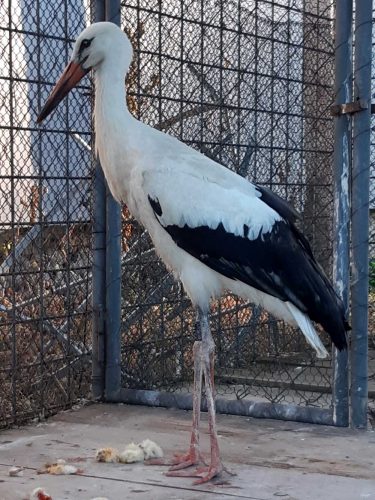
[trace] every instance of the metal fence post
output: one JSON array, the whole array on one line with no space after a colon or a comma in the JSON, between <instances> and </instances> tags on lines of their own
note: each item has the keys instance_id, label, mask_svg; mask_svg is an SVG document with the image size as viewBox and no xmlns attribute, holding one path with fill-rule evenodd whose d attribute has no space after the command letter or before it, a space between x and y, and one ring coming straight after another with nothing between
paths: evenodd
<instances>
[{"instance_id":1,"label":"metal fence post","mask_svg":"<svg viewBox=\"0 0 375 500\"><path fill-rule=\"evenodd\" d=\"M334 169L335 202L334 223L334 239L333 243L334 265L333 274L336 290L343 301L347 317L349 308L349 291L350 285L349 272L350 218L349 181L351 162L351 120L349 114L343 114L335 118ZM352 101L352 22L353 0L344 0L336 3L335 42L335 104L344 104ZM348 369L348 351L340 352L334 348L333 418L335 425L342 426L349 426L349 392Z\"/></svg>"},{"instance_id":2,"label":"metal fence post","mask_svg":"<svg viewBox=\"0 0 375 500\"><path fill-rule=\"evenodd\" d=\"M106 197L104 176L98 159L96 163L95 173L94 190L93 229L93 259L92 284L93 290L92 294L93 308L93 329L92 352L92 392L94 398L102 398L104 394L104 371L105 349L104 341L105 337L105 290L106 268L106 205L105 203Z\"/></svg>"},{"instance_id":3,"label":"metal fence post","mask_svg":"<svg viewBox=\"0 0 375 500\"><path fill-rule=\"evenodd\" d=\"M106 201L107 214L106 235L106 343L105 393L106 400L111 400L117 393L120 389L121 385L121 206L115 201L107 186ZM105 5L105 19L114 23L120 26L121 18L121 2L118 0L106 0Z\"/></svg>"},{"instance_id":4,"label":"metal fence post","mask_svg":"<svg viewBox=\"0 0 375 500\"><path fill-rule=\"evenodd\" d=\"M372 0L355 0L355 50L354 73L354 100L361 102L368 107L354 114L353 123L353 162L352 185L352 257L353 261L352 270L352 326L353 330L352 339L351 366L351 421L353 428L367 428L368 372L368 274L369 196L370 135L371 73L372 23Z\"/></svg>"},{"instance_id":5,"label":"metal fence post","mask_svg":"<svg viewBox=\"0 0 375 500\"><path fill-rule=\"evenodd\" d=\"M106 275L106 192L104 175L98 159L95 166L94 183L94 193L92 237L93 249L92 287L93 323L92 354L92 392L94 398L102 398L104 395L104 370L105 348L104 342L105 336L105 323L104 319L105 309L105 299L106 289L105 285ZM94 10L93 20L97 22L105 20L105 10L104 0L94 0L92 7Z\"/></svg>"}]
</instances>

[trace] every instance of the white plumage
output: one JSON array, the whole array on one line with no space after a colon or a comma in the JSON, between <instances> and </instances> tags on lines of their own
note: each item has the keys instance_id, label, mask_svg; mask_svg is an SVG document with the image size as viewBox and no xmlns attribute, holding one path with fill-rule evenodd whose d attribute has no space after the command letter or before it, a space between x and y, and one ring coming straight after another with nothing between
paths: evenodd
<instances>
[{"instance_id":1,"label":"white plumage","mask_svg":"<svg viewBox=\"0 0 375 500\"><path fill-rule=\"evenodd\" d=\"M141 445L131 442L133 443L128 444L125 448L119 455L119 462L128 464L133 463L140 462L144 460L144 454L143 449L139 446Z\"/></svg>"},{"instance_id":2,"label":"white plumage","mask_svg":"<svg viewBox=\"0 0 375 500\"><path fill-rule=\"evenodd\" d=\"M162 458L163 456L163 451L161 447L156 443L153 441L149 439L144 439L139 445L140 447L143 451L145 460L149 460L155 458Z\"/></svg>"},{"instance_id":3,"label":"white plumage","mask_svg":"<svg viewBox=\"0 0 375 500\"><path fill-rule=\"evenodd\" d=\"M197 435L200 389L203 371L205 379L211 429L211 465L199 481L208 480L222 470L215 427L213 396L213 343L207 320L210 299L228 290L254 303L259 304L278 317L300 328L320 358L326 356L327 352L316 332L311 320L321 323L339 348L346 347L344 310L327 279L314 259L309 244L294 224L296 216L294 210L278 197L265 189L253 184L175 139L136 120L127 109L124 78L132 57L130 42L120 29L110 23L98 23L86 28L76 41L71 61L40 114L39 121L45 118L75 84L91 69L95 69L96 98L95 109L96 148L109 186L114 197L119 201L127 204L131 213L148 231L161 258L183 284L194 305L198 308L202 340L194 349L196 359L195 370L194 426L190 451L175 464L177 469L196 463L199 459Z\"/></svg>"}]
</instances>

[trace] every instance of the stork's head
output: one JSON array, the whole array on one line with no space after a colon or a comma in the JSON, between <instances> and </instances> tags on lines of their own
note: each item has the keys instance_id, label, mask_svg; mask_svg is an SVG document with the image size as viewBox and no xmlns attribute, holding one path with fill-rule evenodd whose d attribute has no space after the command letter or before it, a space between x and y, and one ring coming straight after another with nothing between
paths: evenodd
<instances>
[{"instance_id":1,"label":"stork's head","mask_svg":"<svg viewBox=\"0 0 375 500\"><path fill-rule=\"evenodd\" d=\"M96 70L107 61L111 60L120 65L127 67L130 61L132 53L131 45L126 35L115 24L108 22L99 22L88 27L80 34L75 43L70 61L52 91L40 113L37 119L38 124L42 121L52 112L71 89L75 87L82 78L92 69Z\"/></svg>"}]
</instances>

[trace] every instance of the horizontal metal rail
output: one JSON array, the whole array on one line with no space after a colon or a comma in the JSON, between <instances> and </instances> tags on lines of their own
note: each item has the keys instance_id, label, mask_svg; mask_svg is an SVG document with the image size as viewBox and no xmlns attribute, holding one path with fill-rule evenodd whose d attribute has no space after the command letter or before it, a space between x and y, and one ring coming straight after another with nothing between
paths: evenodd
<instances>
[{"instance_id":1,"label":"horizontal metal rail","mask_svg":"<svg viewBox=\"0 0 375 500\"><path fill-rule=\"evenodd\" d=\"M238 415L257 418L266 418L326 425L334 425L332 410L288 404L275 404L267 402L259 402L245 399L241 400L230 400L222 398L216 398L216 413ZM116 395L111 397L110 402L124 403L157 407L161 407L174 408L186 410L192 410L192 395L188 393L185 394L154 391L149 390L121 389ZM202 400L202 411L207 411L207 407L205 399Z\"/></svg>"}]
</instances>

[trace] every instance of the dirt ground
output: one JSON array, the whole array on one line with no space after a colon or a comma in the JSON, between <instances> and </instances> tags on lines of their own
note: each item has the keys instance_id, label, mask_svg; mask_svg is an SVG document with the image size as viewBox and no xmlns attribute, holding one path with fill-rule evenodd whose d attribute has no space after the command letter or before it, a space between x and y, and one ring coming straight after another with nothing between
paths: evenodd
<instances>
[{"instance_id":1,"label":"dirt ground","mask_svg":"<svg viewBox=\"0 0 375 500\"><path fill-rule=\"evenodd\" d=\"M130 442L150 438L159 444L167 456L187 448L191 422L191 412L135 406L95 404L59 414L44 422L0 433L0 500L19 500L28 498L31 491L38 486L44 487L55 500L89 500L99 496L112 500L186 500L227 499L240 498L263 500L280 498L287 500L339 500L375 499L375 435L373 431L361 432L321 426L221 415L217 417L223 461L236 476L224 475L218 482L194 487L192 478L168 478L163 473L167 468L160 466L147 466L142 463L129 465L96 463L94 459L96 449L105 446L123 447ZM58 459L64 459L76 465L81 471L79 475L57 476L36 473L39 468ZM202 417L202 447L204 452L208 451L206 414ZM24 468L22 477L9 477L9 470L14 464Z\"/></svg>"}]
</instances>

